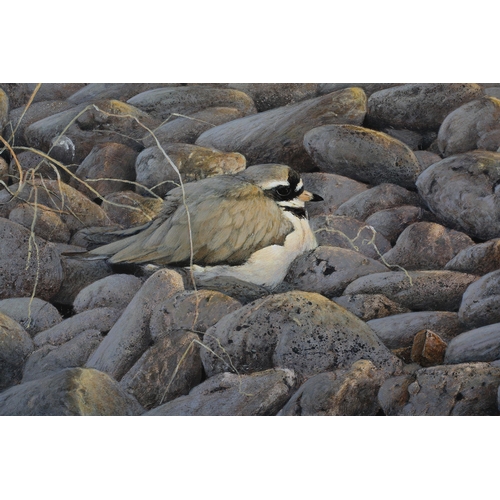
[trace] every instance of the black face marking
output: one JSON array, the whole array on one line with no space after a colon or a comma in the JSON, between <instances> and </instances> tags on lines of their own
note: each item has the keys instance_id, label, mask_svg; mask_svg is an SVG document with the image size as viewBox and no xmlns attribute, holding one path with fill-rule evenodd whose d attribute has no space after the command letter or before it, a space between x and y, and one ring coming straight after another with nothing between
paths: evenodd
<instances>
[{"instance_id":1,"label":"black face marking","mask_svg":"<svg viewBox=\"0 0 500 500\"><path fill-rule=\"evenodd\" d=\"M303 185L298 191L296 189L301 180L299 174L291 169L288 176L288 181L289 185L284 184L264 191L276 201L290 201L294 199L300 195L304 190Z\"/></svg>"},{"instance_id":2,"label":"black face marking","mask_svg":"<svg viewBox=\"0 0 500 500\"><path fill-rule=\"evenodd\" d=\"M286 211L288 211L292 213L299 218L304 219L308 218L307 217L307 213L305 209L306 208L291 207L283 206L282 208Z\"/></svg>"}]
</instances>

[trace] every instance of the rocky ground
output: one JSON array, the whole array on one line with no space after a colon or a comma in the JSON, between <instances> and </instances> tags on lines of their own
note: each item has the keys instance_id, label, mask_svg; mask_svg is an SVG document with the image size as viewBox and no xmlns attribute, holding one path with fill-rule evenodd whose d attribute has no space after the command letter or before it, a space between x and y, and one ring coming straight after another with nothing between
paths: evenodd
<instances>
[{"instance_id":1,"label":"rocky ground","mask_svg":"<svg viewBox=\"0 0 500 500\"><path fill-rule=\"evenodd\" d=\"M0 415L499 415L500 403L500 84L41 84L0 84L0 182ZM91 246L109 229L143 224L157 213L163 196L180 182L162 149L179 169L184 182L237 171L256 163L285 163L301 172L306 188L325 198L308 210L320 247L295 259L281 287L271 291L235 280L219 279L203 289L194 290L184 269L112 269L106 262L71 259L61 254Z\"/></svg>"}]
</instances>

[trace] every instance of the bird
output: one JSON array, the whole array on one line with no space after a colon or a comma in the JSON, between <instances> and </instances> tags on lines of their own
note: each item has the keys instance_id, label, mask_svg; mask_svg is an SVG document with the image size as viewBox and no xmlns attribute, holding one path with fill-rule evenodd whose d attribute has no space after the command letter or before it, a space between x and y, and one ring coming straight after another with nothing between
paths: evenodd
<instances>
[{"instance_id":1,"label":"bird","mask_svg":"<svg viewBox=\"0 0 500 500\"><path fill-rule=\"evenodd\" d=\"M168 192L157 216L151 221L138 227L112 232L117 241L90 250L86 255L91 258L104 258L111 264L152 264L157 266L190 267L197 282L202 283L220 276L231 277L270 289L277 287L284 279L291 263L297 256L318 246L315 236L310 227L305 206L306 202L323 201L322 197L305 190L299 173L287 165L277 164L261 164L248 167L243 171L235 174L220 175L185 184Z\"/></svg>"}]
</instances>

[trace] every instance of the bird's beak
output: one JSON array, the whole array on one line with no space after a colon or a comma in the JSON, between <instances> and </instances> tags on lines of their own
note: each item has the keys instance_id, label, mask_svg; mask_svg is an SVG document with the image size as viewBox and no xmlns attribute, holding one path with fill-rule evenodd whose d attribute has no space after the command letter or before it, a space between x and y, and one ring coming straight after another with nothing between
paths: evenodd
<instances>
[{"instance_id":1,"label":"bird's beak","mask_svg":"<svg viewBox=\"0 0 500 500\"><path fill-rule=\"evenodd\" d=\"M323 201L323 198L320 196L304 190L298 197L299 200L306 202L311 201L315 202L316 201Z\"/></svg>"}]
</instances>

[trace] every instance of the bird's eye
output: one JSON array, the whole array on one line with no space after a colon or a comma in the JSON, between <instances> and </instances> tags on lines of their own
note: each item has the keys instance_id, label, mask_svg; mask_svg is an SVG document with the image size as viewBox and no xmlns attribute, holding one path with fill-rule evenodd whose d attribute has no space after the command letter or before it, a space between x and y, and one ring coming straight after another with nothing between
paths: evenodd
<instances>
[{"instance_id":1,"label":"bird's eye","mask_svg":"<svg viewBox=\"0 0 500 500\"><path fill-rule=\"evenodd\" d=\"M291 187L289 186L279 186L281 187L277 187L275 191L281 197L286 197L290 195L291 191Z\"/></svg>"}]
</instances>

